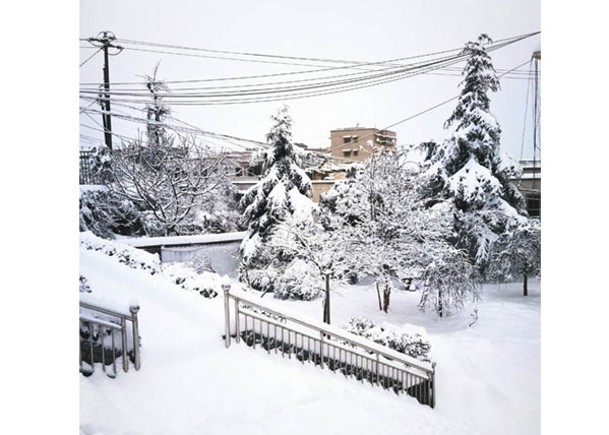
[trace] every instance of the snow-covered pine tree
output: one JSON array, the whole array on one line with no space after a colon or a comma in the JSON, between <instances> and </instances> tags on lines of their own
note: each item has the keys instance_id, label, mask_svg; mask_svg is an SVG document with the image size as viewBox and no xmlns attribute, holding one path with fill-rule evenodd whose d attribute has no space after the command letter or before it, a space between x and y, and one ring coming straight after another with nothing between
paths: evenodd
<instances>
[{"instance_id":1,"label":"snow-covered pine tree","mask_svg":"<svg viewBox=\"0 0 609 435\"><path fill-rule=\"evenodd\" d=\"M499 154L501 129L491 112L489 93L499 90L499 81L484 45L493 41L484 33L474 42L468 42L462 53L469 56L463 72L465 77L461 84L461 93L456 107L444 127L454 127L453 135L441 144L435 144L428 154L424 174L428 182L428 206L441 201L448 202L453 208L455 233L451 241L456 247L465 251L480 271L484 271L491 245L511 224L525 220L524 199L509 179L517 173L515 167Z\"/></svg>"},{"instance_id":2,"label":"snow-covered pine tree","mask_svg":"<svg viewBox=\"0 0 609 435\"><path fill-rule=\"evenodd\" d=\"M528 296L528 276L539 273L541 268L541 226L538 220L534 219L529 219L525 224L521 224L509 229L494 243L491 252L488 274L490 278L507 281L522 277L523 281L523 295Z\"/></svg>"},{"instance_id":3,"label":"snow-covered pine tree","mask_svg":"<svg viewBox=\"0 0 609 435\"><path fill-rule=\"evenodd\" d=\"M288 113L288 109L284 106L272 118L274 124L267 136L267 142L271 147L253 158L262 161L263 178L245 193L240 203L244 211L242 223L248 228L248 234L241 246L242 259L239 276L257 290L271 291L277 272L290 261L292 256L289 252L279 252L266 249L278 225L289 217L296 222L312 221L317 208L310 198L311 192L311 181L300 165L305 153L292 142L292 120Z\"/></svg>"}]
</instances>

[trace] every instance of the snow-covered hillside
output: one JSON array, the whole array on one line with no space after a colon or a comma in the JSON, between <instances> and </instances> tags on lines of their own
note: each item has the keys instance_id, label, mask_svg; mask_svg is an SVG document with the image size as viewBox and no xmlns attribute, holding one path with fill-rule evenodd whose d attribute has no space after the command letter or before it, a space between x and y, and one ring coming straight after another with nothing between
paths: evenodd
<instances>
[{"instance_id":1,"label":"snow-covered hillside","mask_svg":"<svg viewBox=\"0 0 609 435\"><path fill-rule=\"evenodd\" d=\"M437 362L437 405L435 409L420 405L412 397L395 395L382 389L358 382L308 364L304 365L240 345L225 348L221 336L223 332L222 294L219 290L220 276L209 279L220 295L214 299L203 298L196 292L184 290L160 275L134 269L99 251L81 249L80 270L94 291L86 297L120 306L135 302L140 304L140 332L142 339L142 366L140 371L120 372L116 379L110 379L98 370L90 377L80 376L80 434L305 434L437 434L532 435L540 433L540 304L539 283L535 282L527 298L521 297L519 285L486 286L484 300L477 305L479 318L471 328L473 307L454 317L440 320L416 310L418 294L409 292L394 293L388 315L379 311L375 293L364 285L337 288L332 295L332 324L343 325L351 316L364 315L377 322L388 321L397 325L406 323L424 326L432 343L431 358ZM322 313L320 300L309 302L282 301L292 309L320 320Z\"/></svg>"}]
</instances>

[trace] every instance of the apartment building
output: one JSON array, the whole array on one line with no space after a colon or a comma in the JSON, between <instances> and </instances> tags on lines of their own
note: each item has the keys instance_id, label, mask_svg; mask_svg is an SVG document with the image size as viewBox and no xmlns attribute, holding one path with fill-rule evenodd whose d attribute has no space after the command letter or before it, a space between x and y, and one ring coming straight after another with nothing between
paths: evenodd
<instances>
[{"instance_id":1,"label":"apartment building","mask_svg":"<svg viewBox=\"0 0 609 435\"><path fill-rule=\"evenodd\" d=\"M395 151L397 136L395 132L388 130L381 130L374 128L366 128L354 127L334 130L331 131L331 139L330 153L332 157L340 158L344 158L359 162L369 160L375 150L388 151Z\"/></svg>"}]
</instances>

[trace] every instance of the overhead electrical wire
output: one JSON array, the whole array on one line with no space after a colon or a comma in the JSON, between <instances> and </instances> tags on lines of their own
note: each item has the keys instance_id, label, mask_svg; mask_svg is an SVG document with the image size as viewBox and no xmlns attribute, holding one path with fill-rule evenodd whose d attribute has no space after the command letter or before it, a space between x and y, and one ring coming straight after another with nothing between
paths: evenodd
<instances>
[{"instance_id":1,"label":"overhead electrical wire","mask_svg":"<svg viewBox=\"0 0 609 435\"><path fill-rule=\"evenodd\" d=\"M369 78L366 80L351 80L332 84L332 89L324 92L319 92L316 88L329 86L327 84L320 86L312 86L308 87L308 91L303 93L286 93L293 92L299 88L285 89L282 90L282 95L242 99L234 99L226 98L222 100L213 100L207 99L184 101L171 99L172 95L170 93L164 101L168 104L175 105L206 105L229 104L239 104L274 101L292 99L306 98L314 96L327 95L348 90L359 89L374 86L378 84L391 82L411 76L416 75L416 71L400 72L396 77L390 78L383 77L372 80ZM144 103L146 100L139 99L132 97L127 98L123 97L113 97L112 101L116 101L140 103ZM89 97L85 95L80 97L84 99L108 99L105 97ZM455 63L462 61L458 60ZM355 85L352 84L361 82Z\"/></svg>"},{"instance_id":2,"label":"overhead electrical wire","mask_svg":"<svg viewBox=\"0 0 609 435\"><path fill-rule=\"evenodd\" d=\"M172 92L188 89L218 89L235 88L268 85L274 85L287 83L310 82L308 81L320 80L367 74L370 75L383 71L393 71L399 68L391 66L393 67L385 67L381 70L368 70L345 74L329 76L325 76L279 82L246 84L244 85L233 85L217 86L190 88L176 88L172 87ZM405 69L424 66L430 64L430 61L420 61L400 66L400 69ZM100 85L96 83L94 84L81 84L82 89L91 92ZM449 60L461 55L448 56L435 59L433 62L437 62L443 60ZM380 61L378 62L371 62L366 65L382 65L386 61ZM352 67L341 66L341 67L331 69L347 69ZM163 81L164 84L175 83L175 81ZM142 82L134 83L141 89ZM258 76L246 76L241 78L260 77ZM113 89L116 89L118 84L114 83ZM147 91L139 90L140 93ZM195 82L193 81L183 81L186 82ZM131 90L131 92L135 92L135 90ZM92 85L94 88L90 89Z\"/></svg>"},{"instance_id":3,"label":"overhead electrical wire","mask_svg":"<svg viewBox=\"0 0 609 435\"><path fill-rule=\"evenodd\" d=\"M429 108L415 114L401 120L385 127L381 130L387 130L401 124L411 120L442 106L447 104L459 98L461 95L457 95L433 106ZM530 62L529 60L511 69L507 72L503 73L504 75L511 71L519 68L525 65ZM373 133L362 137L358 140L362 140L373 135ZM502 75L498 75L500 79Z\"/></svg>"},{"instance_id":4,"label":"overhead electrical wire","mask_svg":"<svg viewBox=\"0 0 609 435\"><path fill-rule=\"evenodd\" d=\"M247 53L256 56L347 63L348 65L337 66L307 71L278 73L253 76L230 77L211 79L164 81L164 83L197 83L217 81L276 77L295 74L302 74L368 66L383 69L370 69L353 73L330 76L270 83L257 83L245 85L219 86L203 88L181 88L179 97L187 101L171 100L177 93L173 91L162 95L164 104L173 105L199 105L240 104L306 98L365 88L391 82L420 74L441 74L436 71L451 71L456 69L449 67L463 61L466 57L460 48L431 54L377 62L364 62L269 55ZM113 104L135 110L143 110L127 103L150 104L150 91L140 92L113 90L111 100ZM189 128L168 124L158 124L180 131L184 131L218 139L244 141L264 146L264 143L205 131L172 117L175 121L185 124ZM104 111L88 108L96 102L107 98L100 95L100 90L86 89L81 90L81 99L90 101L89 106L81 108L81 112L101 113ZM397 65L389 63L401 60L428 57L439 54L451 52L461 50L458 54L423 62L416 62L406 65ZM498 41L492 46L488 47L486 51L493 51L539 33L529 34ZM435 109L457 98L457 96L386 127L388 129ZM129 121L149 123L149 120L115 112L110 115ZM221 89L225 92L209 92L205 94L185 93L184 90ZM501 73L499 77L511 74L528 62ZM130 140L136 139L112 133L119 138ZM531 76L523 71L519 71L526 80ZM83 124L84 127L104 132L104 127L100 130ZM299 86L280 86L291 83L299 83ZM335 79L349 77L343 81ZM128 81L122 84L136 84ZM213 51L205 49L196 49L203 51ZM91 83L83 85L99 85ZM146 100L138 99L145 96Z\"/></svg>"},{"instance_id":5,"label":"overhead electrical wire","mask_svg":"<svg viewBox=\"0 0 609 435\"><path fill-rule=\"evenodd\" d=\"M519 160L523 160L524 151L524 147L526 127L527 116L528 114L529 96L531 85L531 84L530 80L527 84L527 88L525 102L525 108L523 125L523 129L522 133L521 142L520 156ZM532 67L532 61L531 59L528 63L529 65L529 69L533 68Z\"/></svg>"},{"instance_id":6,"label":"overhead electrical wire","mask_svg":"<svg viewBox=\"0 0 609 435\"><path fill-rule=\"evenodd\" d=\"M424 68L430 68L435 65L446 63L452 63L454 59L462 60L465 56L459 56L444 60L436 61L421 65L401 69L397 70L392 68L388 71L384 70L379 72L372 73L368 73L363 77L351 77L347 79L324 81L327 78L317 79L317 83L291 86L275 86L279 84L310 82L313 79L274 83L269 87L263 87L267 84L259 85L244 85L240 87L262 86L256 89L250 90L235 89L238 87L229 87L230 91L223 87L210 87L202 89L224 89L218 92L210 91L203 93L181 92L170 91L157 93L158 96L173 98L188 98L218 96L225 96L248 95L266 93L275 93L278 91L293 91L311 89L321 87L327 87L349 83L369 80L418 70ZM145 90L135 91L114 90L106 93L111 95L149 98L150 92ZM82 89L80 93L87 94L98 94L99 90ZM346 74L346 75L330 77L331 79L354 75L352 74Z\"/></svg>"},{"instance_id":7,"label":"overhead electrical wire","mask_svg":"<svg viewBox=\"0 0 609 435\"><path fill-rule=\"evenodd\" d=\"M346 65L327 67L303 71L293 71L278 73L247 76L213 78L185 80L171 80L163 81L167 84L190 83L195 83L215 81L243 80L276 77L287 75L316 73L334 70L358 67L381 66L393 66L397 68L403 67L406 65L391 65L392 62L435 56L446 53L462 51L462 47L431 53L375 62L352 61L336 59L302 58L304 57L288 56L266 55L255 53L242 53L246 55L256 56L279 57L289 59L303 59L316 60L321 62L348 63ZM540 32L532 33L498 40L493 43L489 44L489 46L497 45L508 41L512 43L540 33ZM227 53L240 53L189 47L183 47L184 49ZM115 82L110 85L132 85L141 86L141 82ZM96 86L101 83L90 82L80 83L85 86L89 85ZM134 41L141 44L152 44L158 46L163 44L146 43ZM133 41L127 40L120 40L128 43ZM240 59L244 61L249 61L246 59ZM172 47L181 47L179 46L169 46Z\"/></svg>"},{"instance_id":8,"label":"overhead electrical wire","mask_svg":"<svg viewBox=\"0 0 609 435\"><path fill-rule=\"evenodd\" d=\"M84 65L98 53L103 49L103 47L99 47L95 52L91 54L88 58L79 65L79 67L82 67Z\"/></svg>"},{"instance_id":9,"label":"overhead electrical wire","mask_svg":"<svg viewBox=\"0 0 609 435\"><path fill-rule=\"evenodd\" d=\"M206 52L253 57L258 57L278 59L300 60L309 61L331 63L346 63L354 65L365 65L367 62L339 59L334 59L310 57L294 56L244 52L221 50L215 50L197 47L191 47L140 41L125 39L117 39L117 42L126 45L135 45L157 47L189 51ZM457 51L461 51L462 47L441 51L430 54L426 54L405 58L393 59L386 62L392 62L415 58L447 53ZM527 38L539 34L540 31L530 33L506 38L495 41L488 45Z\"/></svg>"},{"instance_id":10,"label":"overhead electrical wire","mask_svg":"<svg viewBox=\"0 0 609 435\"><path fill-rule=\"evenodd\" d=\"M153 124L160 127L164 127L170 130L210 138L223 140L233 146L244 149L250 149L253 147L240 144L239 142L251 143L257 147L268 147L266 143L249 139L213 132L204 130L180 120L172 116L170 118L187 126L184 127L168 123L151 121L146 118L138 117L119 112L114 109L111 113L112 117L117 119L139 123L147 125ZM110 132L106 129L97 121L89 114L106 114L110 112L93 108L82 108L87 116L100 128L95 130L103 132ZM137 140L131 137L120 135L116 136L122 139Z\"/></svg>"},{"instance_id":11,"label":"overhead electrical wire","mask_svg":"<svg viewBox=\"0 0 609 435\"><path fill-rule=\"evenodd\" d=\"M347 91L367 88L381 84L389 83L419 74L421 74L416 72L408 71L391 78L384 77L379 79L363 81L357 81L361 83L353 84L356 81L346 82L340 86L335 86L328 90L322 91L311 89L305 92L295 93L285 93L286 91L281 95L236 99L227 98L219 100L206 99L185 101L183 100L172 100L170 96L163 100L167 105L186 106L190 106L195 105L199 106L214 105L222 105L243 104L278 101L292 100L334 94ZM137 103L145 103L145 99L114 97L112 101L117 101ZM99 98L87 96L81 96L81 98L86 100L97 99L106 100L106 97Z\"/></svg>"},{"instance_id":12,"label":"overhead electrical wire","mask_svg":"<svg viewBox=\"0 0 609 435\"><path fill-rule=\"evenodd\" d=\"M240 104L266 102L288 99L297 99L332 94L349 90L360 89L409 77L413 75L436 70L441 67L451 66L462 61L468 56L461 54L415 66L401 69L386 71L375 71L362 77L352 77L342 80L319 81L327 78L321 78L316 82L294 86L275 86L278 84L262 84L260 88L249 90L236 90L233 86L230 91L200 93L174 92L164 93L160 95L167 98L166 103L172 105L201 105ZM142 103L141 98L149 98L150 93L117 90L109 92L111 100L115 101ZM99 90L84 89L80 92L87 98L86 94L99 94ZM489 51L500 48L515 42L513 41L494 46ZM96 95L95 99L106 99L109 97L100 97Z\"/></svg>"}]
</instances>

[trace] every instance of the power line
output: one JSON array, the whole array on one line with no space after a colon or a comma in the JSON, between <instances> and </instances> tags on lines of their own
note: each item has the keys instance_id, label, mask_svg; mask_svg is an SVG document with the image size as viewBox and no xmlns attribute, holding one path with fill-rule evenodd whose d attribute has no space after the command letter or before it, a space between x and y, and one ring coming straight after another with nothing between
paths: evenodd
<instances>
[{"instance_id":1,"label":"power line","mask_svg":"<svg viewBox=\"0 0 609 435\"><path fill-rule=\"evenodd\" d=\"M344 80L321 82L298 86L286 87L264 87L248 91L216 92L210 92L205 94L185 93L177 94L173 93L165 94L167 104L174 105L223 105L257 103L291 99L298 99L331 94L368 87L391 82L425 72L436 70L441 67L449 66L460 62L468 56L460 54L442 60L438 60L412 68L366 75L365 77L352 78ZM128 102L142 103L143 94L136 92L115 91L113 100ZM509 42L493 46L488 51L499 49L516 41ZM82 90L84 94L93 93L93 90ZM327 89L322 92L323 87Z\"/></svg>"},{"instance_id":2,"label":"power line","mask_svg":"<svg viewBox=\"0 0 609 435\"><path fill-rule=\"evenodd\" d=\"M462 95L458 95L453 97L435 105L427 109L417 113L397 122L390 125L384 128L383 130L389 129L403 123L413 119L419 116L429 112L459 98ZM503 74L504 75L511 71L521 67L526 64L530 62L528 59L527 62L523 63ZM497 76L501 77L502 75Z\"/></svg>"},{"instance_id":3,"label":"power line","mask_svg":"<svg viewBox=\"0 0 609 435\"><path fill-rule=\"evenodd\" d=\"M290 94L286 94L279 96L264 96L255 98L237 99L211 100L207 99L197 101L165 100L167 104L176 105L183 105L187 106L192 105L221 105L242 104L266 102L306 98L317 96L328 95L346 91L371 87L379 84L388 83L403 79L417 74L417 72L408 71L393 78L384 78L373 80L367 80L367 82L354 85L349 82L345 82L349 86L335 86L333 89L322 92L316 90L300 93ZM145 102L145 100L133 98L116 98L112 101L132 102L139 103ZM84 99L92 99L93 97L80 96ZM455 63L462 61L458 60Z\"/></svg>"},{"instance_id":4,"label":"power line","mask_svg":"<svg viewBox=\"0 0 609 435\"><path fill-rule=\"evenodd\" d=\"M437 69L443 64L447 65L456 63L455 60L462 61L466 56L461 55L420 65L397 70L392 68L388 71L384 70L380 72L370 73L363 77L351 77L347 79L330 81L322 81L326 78L316 79L300 80L284 82L285 84L292 83L302 83L317 80L317 83L293 86L275 86L282 83L273 83L271 87L263 87L267 84L257 85L244 85L240 87L262 86L252 90L237 90L238 87L229 87L229 91L224 87L211 87L202 89L221 89L224 91L218 92L195 93L187 92L177 93L173 91L164 92L160 96L174 98L207 98L219 96L224 97L247 95L265 94L266 93L289 92L301 90L313 89L369 80L394 75L428 69L432 68ZM138 97L149 96L143 91L120 91L113 91L110 95ZM80 93L88 94L97 93L97 90L85 90ZM353 74L348 74L331 78L337 78L349 76L353 76Z\"/></svg>"},{"instance_id":5,"label":"power line","mask_svg":"<svg viewBox=\"0 0 609 435\"><path fill-rule=\"evenodd\" d=\"M202 79L176 80L168 80L164 82L168 84L197 83L216 81L249 80L253 79L277 77L291 75L316 73L342 69L358 67L373 66L392 66L398 68L406 66L404 65L391 65L392 62L415 59L453 52L462 50L462 47L458 48L440 51L432 53L417 55L382 61L373 62L349 61L338 59L331 60L329 59L307 58L292 56L282 56L283 58L300 59L315 59L326 62L331 61L338 63L348 63L346 65L318 68L312 70L300 71L293 71L269 74L229 77L225 77ZM541 33L542 32L536 32L498 40L488 46L499 45L507 41L513 43ZM227 53L226 51L187 47L183 47L186 49ZM111 85L141 85L141 82L115 82ZM85 82L80 85L98 85L98 83L90 82ZM145 43L138 41L121 40L121 41L134 42L145 44L155 44L153 43ZM247 53L251 55L255 55L266 56L257 53ZM273 57L277 55L267 55ZM240 53L238 52L229 52L232 53Z\"/></svg>"},{"instance_id":6,"label":"power line","mask_svg":"<svg viewBox=\"0 0 609 435\"><path fill-rule=\"evenodd\" d=\"M173 131L178 131L205 137L224 140L234 146L245 149L251 149L242 145L233 141L251 143L258 147L268 147L266 143L224 134L206 131L173 117L170 118L187 126L183 127L172 124L161 122L152 122L146 118L141 118L113 111L112 116L119 119L148 125L153 124L161 127L165 127ZM85 113L90 119L103 130L97 129L94 130L105 132L104 127L92 117L88 113L103 114L106 112L98 109L87 109ZM120 135L112 134L124 139L137 140L134 138Z\"/></svg>"},{"instance_id":7,"label":"power line","mask_svg":"<svg viewBox=\"0 0 609 435\"><path fill-rule=\"evenodd\" d=\"M81 67L85 64L98 53L104 48L102 47L100 47L84 61L78 66Z\"/></svg>"},{"instance_id":8,"label":"power line","mask_svg":"<svg viewBox=\"0 0 609 435\"><path fill-rule=\"evenodd\" d=\"M183 50L201 52L208 52L222 54L227 54L241 56L296 60L303 61L309 61L329 63L345 63L355 65L365 65L367 62L339 59L335 59L295 56L281 55L233 51L208 49L199 47L192 47L177 45L164 44L124 39L118 40L124 44L147 46ZM461 51L462 47L446 50L433 53L395 59L385 62L392 62L447 53L457 51ZM527 38L542 33L539 31L530 33L501 39L487 45L500 43L514 40ZM177 54L174 51L169 54Z\"/></svg>"}]
</instances>

